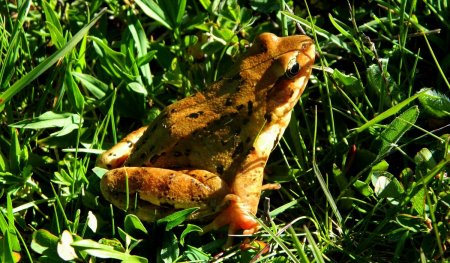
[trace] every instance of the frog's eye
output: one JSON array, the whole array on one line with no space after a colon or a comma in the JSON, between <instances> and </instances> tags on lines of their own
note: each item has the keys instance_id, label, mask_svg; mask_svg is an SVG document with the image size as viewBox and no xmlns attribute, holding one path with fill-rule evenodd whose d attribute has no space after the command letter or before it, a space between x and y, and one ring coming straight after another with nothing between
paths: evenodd
<instances>
[{"instance_id":1,"label":"frog's eye","mask_svg":"<svg viewBox=\"0 0 450 263\"><path fill-rule=\"evenodd\" d=\"M292 59L289 64L287 69L285 73L285 76L290 79L294 78L300 71L301 67L299 63L295 60L297 59Z\"/></svg>"}]
</instances>

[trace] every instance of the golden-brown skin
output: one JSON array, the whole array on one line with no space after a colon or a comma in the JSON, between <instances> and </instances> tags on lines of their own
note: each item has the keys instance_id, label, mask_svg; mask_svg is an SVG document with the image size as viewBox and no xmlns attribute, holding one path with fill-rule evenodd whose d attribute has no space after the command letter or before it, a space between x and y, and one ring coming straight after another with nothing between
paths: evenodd
<instances>
[{"instance_id":1,"label":"golden-brown skin","mask_svg":"<svg viewBox=\"0 0 450 263\"><path fill-rule=\"evenodd\" d=\"M166 107L159 116L145 129L141 129L129 135L114 147L100 156L98 165L112 169L101 180L101 191L105 198L116 206L134 213L144 220L153 221L177 209L192 207L200 207L196 214L192 215L193 220L217 213L213 222L207 226L205 230L215 229L224 225L229 225L229 232L233 233L241 229L246 233L255 233L259 223L248 214L256 214L262 188L263 171L270 153L281 137L290 120L291 111L305 88L310 75L315 56L315 50L313 42L309 37L302 35L279 37L269 33L259 35L238 65L219 81L213 84L205 90ZM129 207L125 194L129 190ZM145 202L135 202L134 196ZM128 177L128 190L125 184Z\"/></svg>"}]
</instances>

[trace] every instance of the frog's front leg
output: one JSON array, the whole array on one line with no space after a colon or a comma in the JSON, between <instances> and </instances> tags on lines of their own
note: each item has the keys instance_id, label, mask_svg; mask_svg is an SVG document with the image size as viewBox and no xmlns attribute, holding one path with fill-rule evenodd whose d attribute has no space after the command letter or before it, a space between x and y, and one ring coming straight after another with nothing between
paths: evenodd
<instances>
[{"instance_id":1,"label":"frog's front leg","mask_svg":"<svg viewBox=\"0 0 450 263\"><path fill-rule=\"evenodd\" d=\"M107 169L113 169L122 166L128 158L134 147L136 143L141 137L147 129L147 126L138 129L132 132L125 137L118 143L108 150L102 153L97 160L96 166L101 167Z\"/></svg>"},{"instance_id":2,"label":"frog's front leg","mask_svg":"<svg viewBox=\"0 0 450 263\"><path fill-rule=\"evenodd\" d=\"M196 207L200 208L197 214L193 214L193 218L199 218L217 212L221 207L224 198L230 191L228 185L218 176L210 172L203 170L181 170L177 171L166 169L151 167L122 167L107 172L103 177L100 185L101 191L106 200L118 207L130 211L146 221L154 221L163 216L177 209ZM134 200L137 196L138 201ZM129 200L128 204L125 200Z\"/></svg>"}]
</instances>

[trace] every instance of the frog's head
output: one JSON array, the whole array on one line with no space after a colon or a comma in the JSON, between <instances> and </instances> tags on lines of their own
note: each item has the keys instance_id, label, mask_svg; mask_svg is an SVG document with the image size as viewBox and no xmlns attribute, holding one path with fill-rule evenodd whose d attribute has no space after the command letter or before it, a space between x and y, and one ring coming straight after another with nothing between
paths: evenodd
<instances>
[{"instance_id":1,"label":"frog's head","mask_svg":"<svg viewBox=\"0 0 450 263\"><path fill-rule=\"evenodd\" d=\"M266 96L266 101L270 111L276 114L279 108L279 114L284 114L292 109L293 105L297 102L305 87L310 76L315 57L315 46L313 40L309 37L305 35L296 35L284 37L279 37L270 33L263 33L256 38L253 45L248 51L246 55L243 59L240 67L241 77L255 84L255 92Z\"/></svg>"}]
</instances>

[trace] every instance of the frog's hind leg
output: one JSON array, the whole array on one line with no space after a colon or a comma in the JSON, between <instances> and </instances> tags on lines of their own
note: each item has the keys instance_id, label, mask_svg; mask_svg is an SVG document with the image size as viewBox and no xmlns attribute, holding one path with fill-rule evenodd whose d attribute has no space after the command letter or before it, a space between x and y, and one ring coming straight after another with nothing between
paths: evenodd
<instances>
[{"instance_id":1,"label":"frog's hind leg","mask_svg":"<svg viewBox=\"0 0 450 263\"><path fill-rule=\"evenodd\" d=\"M123 209L128 210L128 207L124 207L123 199L125 199L127 194L130 199L136 195L144 206L152 205L164 209L170 208L171 210L195 207L200 207L199 211L200 215L215 213L219 209L223 199L229 193L229 189L227 185L219 176L204 170L183 170L177 171L166 169L151 167L122 167L110 171L105 174L101 181L100 186L103 196L110 202Z\"/></svg>"},{"instance_id":2,"label":"frog's hind leg","mask_svg":"<svg viewBox=\"0 0 450 263\"><path fill-rule=\"evenodd\" d=\"M112 169L116 168L121 167L128 158L134 147L136 143L144 133L147 129L147 126L138 129L132 132L125 137L118 143L108 150L102 153L97 160L96 166L108 169Z\"/></svg>"}]
</instances>

